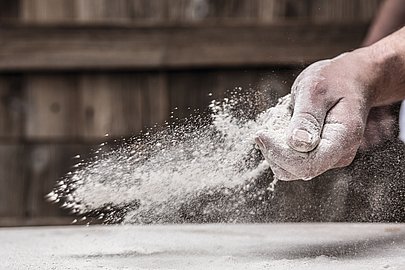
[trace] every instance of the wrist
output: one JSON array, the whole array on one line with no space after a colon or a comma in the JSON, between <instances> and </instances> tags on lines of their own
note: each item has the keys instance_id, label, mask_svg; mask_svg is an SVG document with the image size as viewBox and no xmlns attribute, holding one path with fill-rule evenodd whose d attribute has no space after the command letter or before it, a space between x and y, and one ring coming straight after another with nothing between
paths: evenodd
<instances>
[{"instance_id":1,"label":"wrist","mask_svg":"<svg viewBox=\"0 0 405 270\"><path fill-rule=\"evenodd\" d=\"M347 67L353 77L354 81L357 82L356 92L359 96L359 99L364 101L364 105L369 109L372 107L379 106L378 104L381 100L381 95L384 94L380 92L383 82L387 76L384 66L388 58L388 54L386 57L379 54L371 47L364 47L353 51L347 54Z\"/></svg>"},{"instance_id":2,"label":"wrist","mask_svg":"<svg viewBox=\"0 0 405 270\"><path fill-rule=\"evenodd\" d=\"M366 71L369 75L370 84L369 85L369 98L371 107L386 105L400 100L404 98L405 80L404 82L405 72L405 52L403 42L405 40L401 40L396 37L389 37L368 47L362 48L358 50L366 63Z\"/></svg>"}]
</instances>

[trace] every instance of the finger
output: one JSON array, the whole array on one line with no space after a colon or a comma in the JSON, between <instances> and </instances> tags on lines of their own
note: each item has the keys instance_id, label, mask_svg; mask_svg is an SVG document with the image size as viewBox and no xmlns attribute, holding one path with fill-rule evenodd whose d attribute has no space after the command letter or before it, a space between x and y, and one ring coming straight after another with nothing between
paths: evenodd
<instances>
[{"instance_id":1,"label":"finger","mask_svg":"<svg viewBox=\"0 0 405 270\"><path fill-rule=\"evenodd\" d=\"M361 112L361 105L356 105L346 101L342 101L332 108L326 120L321 139L319 145L312 151L308 153L304 153L296 151L289 147L283 139L272 132L269 133L263 132L257 134L267 159L294 176L298 179L309 180L321 174L330 169L349 165L352 161L358 149L363 132L365 120L364 113ZM348 117L348 108L352 108L349 111L358 112Z\"/></svg>"},{"instance_id":2,"label":"finger","mask_svg":"<svg viewBox=\"0 0 405 270\"><path fill-rule=\"evenodd\" d=\"M264 156L269 163L273 169L272 165L274 164L277 165L276 170L278 171L273 171L276 175L278 177L283 180L294 180L301 179L300 175L303 173L299 170L306 168L307 164L308 153L304 153L298 152L289 147L286 143L286 139L284 137L276 135L274 132L259 131L256 135L256 141Z\"/></svg>"},{"instance_id":3,"label":"finger","mask_svg":"<svg viewBox=\"0 0 405 270\"><path fill-rule=\"evenodd\" d=\"M337 102L330 93L334 89L328 89L324 81L320 74L320 69L329 63L329 62L322 61L321 63L317 63L307 68L297 79L294 83L292 88L294 104L294 111L287 133L288 134L287 141L290 147L299 152L308 152L313 150L319 143L325 118L328 112L335 104Z\"/></svg>"},{"instance_id":4,"label":"finger","mask_svg":"<svg viewBox=\"0 0 405 270\"><path fill-rule=\"evenodd\" d=\"M273 161L280 159L286 160L287 159L292 161L298 159L296 158L305 159L309 154L295 151L289 147L286 143L285 137L279 135L274 132L260 131L256 133L255 141L258 146L262 152L263 156L267 159Z\"/></svg>"},{"instance_id":5,"label":"finger","mask_svg":"<svg viewBox=\"0 0 405 270\"><path fill-rule=\"evenodd\" d=\"M268 136L266 131L259 131L256 136L255 141L262 153L265 158L269 164L272 171L275 177L280 180L287 181L295 180L299 180L300 178L292 174L284 169L278 165L277 165L273 159L273 155L269 155L269 150L268 149L273 147L273 143L271 141L270 137Z\"/></svg>"},{"instance_id":6,"label":"finger","mask_svg":"<svg viewBox=\"0 0 405 270\"><path fill-rule=\"evenodd\" d=\"M322 138L318 146L310 155L312 169L311 170L313 175L318 175L330 169L340 167L348 166L353 160L360 145L364 130L365 122L364 112L362 112L362 106L354 104L352 101L346 99L339 102L336 106L331 109L323 129ZM348 107L353 114L348 118Z\"/></svg>"},{"instance_id":7,"label":"finger","mask_svg":"<svg viewBox=\"0 0 405 270\"><path fill-rule=\"evenodd\" d=\"M275 178L279 179L277 180L287 181L300 180L300 178L285 170L272 161L268 161L268 162L273 173Z\"/></svg>"}]
</instances>

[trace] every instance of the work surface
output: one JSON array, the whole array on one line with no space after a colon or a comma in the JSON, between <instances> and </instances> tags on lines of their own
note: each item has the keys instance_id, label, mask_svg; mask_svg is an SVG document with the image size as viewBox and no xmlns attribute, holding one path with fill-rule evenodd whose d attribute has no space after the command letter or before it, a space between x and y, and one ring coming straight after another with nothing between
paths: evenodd
<instances>
[{"instance_id":1,"label":"work surface","mask_svg":"<svg viewBox=\"0 0 405 270\"><path fill-rule=\"evenodd\" d=\"M15 228L0 229L0 269L312 269L405 269L405 224L334 224L284 224L250 225L181 225L137 226L114 226Z\"/></svg>"}]
</instances>

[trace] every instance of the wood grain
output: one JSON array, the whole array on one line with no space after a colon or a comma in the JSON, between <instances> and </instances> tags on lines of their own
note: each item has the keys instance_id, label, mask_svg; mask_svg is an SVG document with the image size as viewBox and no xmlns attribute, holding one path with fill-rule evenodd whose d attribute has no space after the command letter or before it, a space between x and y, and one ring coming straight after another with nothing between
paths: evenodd
<instances>
[{"instance_id":1,"label":"wood grain","mask_svg":"<svg viewBox=\"0 0 405 270\"><path fill-rule=\"evenodd\" d=\"M13 139L15 140L21 138L23 127L23 110L24 112L22 97L21 76L2 75L0 78L0 139Z\"/></svg>"},{"instance_id":2,"label":"wood grain","mask_svg":"<svg viewBox=\"0 0 405 270\"><path fill-rule=\"evenodd\" d=\"M284 24L264 26L201 26L177 27L34 27L0 27L0 71L23 70L130 69L162 69L207 67L285 65L294 65L306 63L334 56L343 52L357 47L362 39L366 29L364 25L321 25Z\"/></svg>"},{"instance_id":3,"label":"wood grain","mask_svg":"<svg viewBox=\"0 0 405 270\"><path fill-rule=\"evenodd\" d=\"M167 93L165 81L159 73L120 73L112 75L108 75L103 73L83 75L80 80L81 104L81 110L80 114L81 124L81 135L86 139L102 139L106 133L112 137L116 137L134 135L147 126L151 126L157 123L159 124L168 118L168 108Z\"/></svg>"},{"instance_id":4,"label":"wood grain","mask_svg":"<svg viewBox=\"0 0 405 270\"><path fill-rule=\"evenodd\" d=\"M20 20L24 22L40 22L45 23L67 21L72 21L75 16L74 9L74 2L71 0L20 0Z\"/></svg>"},{"instance_id":5,"label":"wood grain","mask_svg":"<svg viewBox=\"0 0 405 270\"><path fill-rule=\"evenodd\" d=\"M142 129L156 125L160 125L169 119L169 98L168 79L166 74L162 72L152 73L139 74L137 80L139 83L137 84L138 88L137 91L141 92L142 99L140 100L142 111ZM136 121L136 118L135 118L129 121Z\"/></svg>"},{"instance_id":6,"label":"wood grain","mask_svg":"<svg viewBox=\"0 0 405 270\"><path fill-rule=\"evenodd\" d=\"M230 96L229 92L235 90L239 92L251 91L252 94L259 93L266 93L261 97L267 99L261 103L259 100L255 106L263 105L264 106L255 108L255 110L263 110L267 109L270 103L276 101L280 97L288 93L297 73L296 69L277 71L270 69L253 69L249 70L226 70L192 71L170 72L168 79L170 103L170 108L173 112L173 118L182 118L187 117L196 110L202 114L207 112L208 106L212 100L220 100L226 96Z\"/></svg>"},{"instance_id":7,"label":"wood grain","mask_svg":"<svg viewBox=\"0 0 405 270\"><path fill-rule=\"evenodd\" d=\"M72 158L80 153L81 158L90 154L91 145L67 144L40 143L38 144L31 144L26 146L26 171L27 179L26 188L27 192L26 197L26 206L27 218L49 217L56 216L68 216L68 211L62 209L56 204L51 204L45 200L45 195L52 191L58 181L65 176L80 159Z\"/></svg>"},{"instance_id":8,"label":"wood grain","mask_svg":"<svg viewBox=\"0 0 405 270\"><path fill-rule=\"evenodd\" d=\"M246 22L269 23L273 22L299 19L329 22L369 22L378 6L381 0L330 0L326 1L318 0L220 0L139 0L22 0L18 1L3 1L0 11L0 19L16 19L19 13L22 21L33 23L58 23L62 22L75 23L112 23L155 22L164 23L171 22L186 23L202 21L207 22L240 21Z\"/></svg>"},{"instance_id":9,"label":"wood grain","mask_svg":"<svg viewBox=\"0 0 405 270\"><path fill-rule=\"evenodd\" d=\"M132 21L137 22L143 22L141 21L150 22L163 22L168 20L168 12L167 8L169 3L174 8L173 0L128 0L128 11Z\"/></svg>"},{"instance_id":10,"label":"wood grain","mask_svg":"<svg viewBox=\"0 0 405 270\"><path fill-rule=\"evenodd\" d=\"M9 217L24 217L26 212L25 209L25 198L27 190L25 187L24 152L24 146L17 144L0 144L0 217L6 216Z\"/></svg>"},{"instance_id":11,"label":"wood grain","mask_svg":"<svg viewBox=\"0 0 405 270\"><path fill-rule=\"evenodd\" d=\"M214 71L203 72L203 71L196 72L188 71L172 72L168 78L169 99L170 107L172 112L171 121L187 117L196 111L199 111L198 114L207 111L209 102L215 97L209 97L209 93L215 93L216 87L216 75Z\"/></svg>"},{"instance_id":12,"label":"wood grain","mask_svg":"<svg viewBox=\"0 0 405 270\"><path fill-rule=\"evenodd\" d=\"M30 139L61 139L66 137L75 138L78 133L78 92L77 83L75 76L69 75L30 75L25 77L25 101L26 105L25 130L25 136Z\"/></svg>"},{"instance_id":13,"label":"wood grain","mask_svg":"<svg viewBox=\"0 0 405 270\"><path fill-rule=\"evenodd\" d=\"M319 0L311 0L307 6L309 9L309 15L311 20L322 23L365 23L369 22L373 19L375 12L378 10L379 4L383 1L379 0L359 0L355 1L349 0L331 0L327 1Z\"/></svg>"},{"instance_id":14,"label":"wood grain","mask_svg":"<svg viewBox=\"0 0 405 270\"><path fill-rule=\"evenodd\" d=\"M274 69L257 69L253 70L238 70L218 71L217 74L216 90L213 90L217 93L223 93L222 97L226 91L233 90L243 93L248 93L250 101L247 103L239 102L239 106L242 106L247 115L255 116L260 112L266 110L271 106L275 105L278 99L290 92L291 86L298 72L297 69L283 69L275 71Z\"/></svg>"}]
</instances>

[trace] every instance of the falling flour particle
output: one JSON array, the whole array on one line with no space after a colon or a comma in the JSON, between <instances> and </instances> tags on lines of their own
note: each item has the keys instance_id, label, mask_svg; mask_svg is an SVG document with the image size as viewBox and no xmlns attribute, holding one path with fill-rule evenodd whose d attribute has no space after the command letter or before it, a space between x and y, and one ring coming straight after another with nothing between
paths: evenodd
<instances>
[{"instance_id":1,"label":"falling flour particle","mask_svg":"<svg viewBox=\"0 0 405 270\"><path fill-rule=\"evenodd\" d=\"M235 92L231 98L226 98L221 102L213 101L210 106L212 121L204 121L196 117L183 126L169 126L163 131L155 133L146 133L145 138L141 140L133 140L124 144L119 148L95 157L91 162L85 163L81 162L76 166L75 171L67 175L48 196L49 201L63 200L65 208L71 209L73 214L94 216L107 222L142 223L191 222L195 221L202 222L214 221L227 222L247 221L249 216L261 214L251 203L258 202L265 203L265 198L273 196L276 179L272 182L268 164L261 156L260 152L255 146L254 139L257 131L264 128L271 129L284 127L290 116L287 112L290 96L283 97L277 105L251 119L246 118L240 108L256 106L255 102L246 103L246 96L239 96ZM268 174L264 188L258 188L259 177Z\"/></svg>"}]
</instances>

